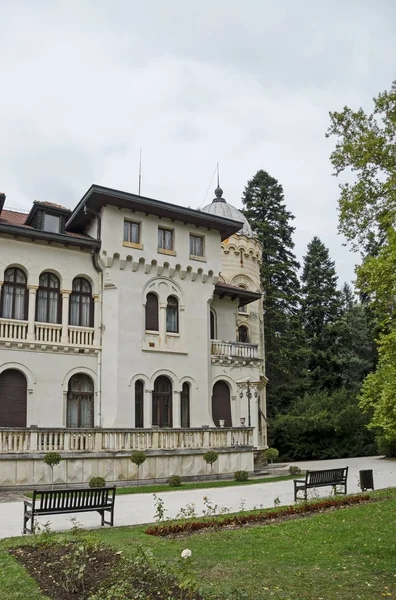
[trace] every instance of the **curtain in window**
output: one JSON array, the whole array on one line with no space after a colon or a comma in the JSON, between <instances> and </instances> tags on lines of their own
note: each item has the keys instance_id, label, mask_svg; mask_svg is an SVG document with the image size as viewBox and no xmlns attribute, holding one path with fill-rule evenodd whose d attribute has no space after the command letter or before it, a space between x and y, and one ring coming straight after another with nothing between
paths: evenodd
<instances>
[{"instance_id":1,"label":"curtain in window","mask_svg":"<svg viewBox=\"0 0 396 600\"><path fill-rule=\"evenodd\" d=\"M203 256L203 238L199 236L196 236L190 235L190 254L194 256Z\"/></svg>"},{"instance_id":2,"label":"curtain in window","mask_svg":"<svg viewBox=\"0 0 396 600\"><path fill-rule=\"evenodd\" d=\"M170 296L167 301L166 318L166 332L177 333L178 331L178 300L174 296Z\"/></svg>"},{"instance_id":3,"label":"curtain in window","mask_svg":"<svg viewBox=\"0 0 396 600\"><path fill-rule=\"evenodd\" d=\"M173 250L173 232L170 230L163 229L159 228L158 231L158 248L166 250Z\"/></svg>"},{"instance_id":4,"label":"curtain in window","mask_svg":"<svg viewBox=\"0 0 396 600\"><path fill-rule=\"evenodd\" d=\"M91 286L89 282L83 278L76 278L73 282L72 293L70 299L70 325L86 327L90 327L92 323L92 299Z\"/></svg>"},{"instance_id":5,"label":"curtain in window","mask_svg":"<svg viewBox=\"0 0 396 600\"><path fill-rule=\"evenodd\" d=\"M37 300L37 309L36 320L40 322L57 323L59 322L59 318L60 294L59 290L60 286L58 278L54 275L49 273L45 273L40 276Z\"/></svg>"},{"instance_id":6,"label":"curtain in window","mask_svg":"<svg viewBox=\"0 0 396 600\"><path fill-rule=\"evenodd\" d=\"M94 408L93 395L93 385L92 381L87 375L81 374L77 374L72 377L69 382L69 389L67 407L67 427L76 428L93 428L94 418L93 412Z\"/></svg>"},{"instance_id":7,"label":"curtain in window","mask_svg":"<svg viewBox=\"0 0 396 600\"><path fill-rule=\"evenodd\" d=\"M26 296L27 292L26 285L26 276L19 268L11 268L6 270L5 275L5 281L2 288L2 317L5 318L21 320L25 320L26 316Z\"/></svg>"}]
</instances>

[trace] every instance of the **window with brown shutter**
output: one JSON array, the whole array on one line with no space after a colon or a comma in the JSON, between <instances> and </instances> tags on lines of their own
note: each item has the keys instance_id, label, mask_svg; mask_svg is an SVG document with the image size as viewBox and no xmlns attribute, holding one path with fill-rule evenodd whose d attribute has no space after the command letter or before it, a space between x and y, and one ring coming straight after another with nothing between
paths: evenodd
<instances>
[{"instance_id":1,"label":"window with brown shutter","mask_svg":"<svg viewBox=\"0 0 396 600\"><path fill-rule=\"evenodd\" d=\"M181 400L181 428L190 428L190 385L186 382L182 385Z\"/></svg>"},{"instance_id":2,"label":"window with brown shutter","mask_svg":"<svg viewBox=\"0 0 396 600\"><path fill-rule=\"evenodd\" d=\"M142 380L135 381L135 428L143 428L144 424L144 384Z\"/></svg>"},{"instance_id":3,"label":"window with brown shutter","mask_svg":"<svg viewBox=\"0 0 396 600\"><path fill-rule=\"evenodd\" d=\"M145 322L145 329L152 331L159 331L158 305L158 297L153 293L148 293L146 299Z\"/></svg>"}]
</instances>

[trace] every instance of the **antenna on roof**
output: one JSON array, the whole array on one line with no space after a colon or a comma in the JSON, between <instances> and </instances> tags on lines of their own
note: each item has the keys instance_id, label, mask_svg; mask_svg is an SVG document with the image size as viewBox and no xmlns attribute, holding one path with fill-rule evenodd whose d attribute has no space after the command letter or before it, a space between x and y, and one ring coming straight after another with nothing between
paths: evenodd
<instances>
[{"instance_id":1,"label":"antenna on roof","mask_svg":"<svg viewBox=\"0 0 396 600\"><path fill-rule=\"evenodd\" d=\"M139 167L139 175L138 192L139 197L141 194L141 176L142 158L142 147L140 147Z\"/></svg>"},{"instance_id":2,"label":"antenna on roof","mask_svg":"<svg viewBox=\"0 0 396 600\"><path fill-rule=\"evenodd\" d=\"M219 188L220 187L219 182L219 164L217 161L217 188Z\"/></svg>"}]
</instances>

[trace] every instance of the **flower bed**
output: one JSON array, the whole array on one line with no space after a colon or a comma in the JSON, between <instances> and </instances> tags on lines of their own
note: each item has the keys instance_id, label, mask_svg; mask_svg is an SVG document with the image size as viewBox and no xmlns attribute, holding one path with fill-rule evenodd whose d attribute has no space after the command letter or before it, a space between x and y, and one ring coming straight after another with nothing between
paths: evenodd
<instances>
[{"instance_id":1,"label":"flower bed","mask_svg":"<svg viewBox=\"0 0 396 600\"><path fill-rule=\"evenodd\" d=\"M309 503L281 508L277 510L270 510L247 514L237 514L225 516L214 517L210 519L190 520L174 523L163 523L149 527L145 530L145 534L164 537L182 533L191 533L210 528L235 527L256 523L265 523L296 515L301 515L318 512L334 508L339 508L358 504L369 501L371 499L369 495L360 494L343 498L326 499Z\"/></svg>"}]
</instances>

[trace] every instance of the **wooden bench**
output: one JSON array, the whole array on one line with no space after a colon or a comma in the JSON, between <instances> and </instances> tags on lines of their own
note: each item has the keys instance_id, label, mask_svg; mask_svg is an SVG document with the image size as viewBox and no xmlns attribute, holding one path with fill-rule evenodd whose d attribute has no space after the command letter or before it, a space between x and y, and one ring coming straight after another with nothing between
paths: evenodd
<instances>
[{"instance_id":1,"label":"wooden bench","mask_svg":"<svg viewBox=\"0 0 396 600\"><path fill-rule=\"evenodd\" d=\"M108 488L58 489L59 490L34 490L33 493L32 501L24 501L23 528L23 534L28 533L34 533L34 516L97 511L101 516L101 526L108 525L113 526L114 520L114 505L116 490L116 486ZM105 520L105 512L110 512L110 521ZM30 529L27 525L30 520Z\"/></svg>"},{"instance_id":2,"label":"wooden bench","mask_svg":"<svg viewBox=\"0 0 396 600\"><path fill-rule=\"evenodd\" d=\"M304 490L304 500L307 500L307 490L311 488L330 486L343 486L343 491L339 492L346 495L347 491L347 483L348 467L343 468L338 468L326 470L311 471L307 471L304 480L294 480L294 498L295 502L299 499L297 495L300 490Z\"/></svg>"}]
</instances>

